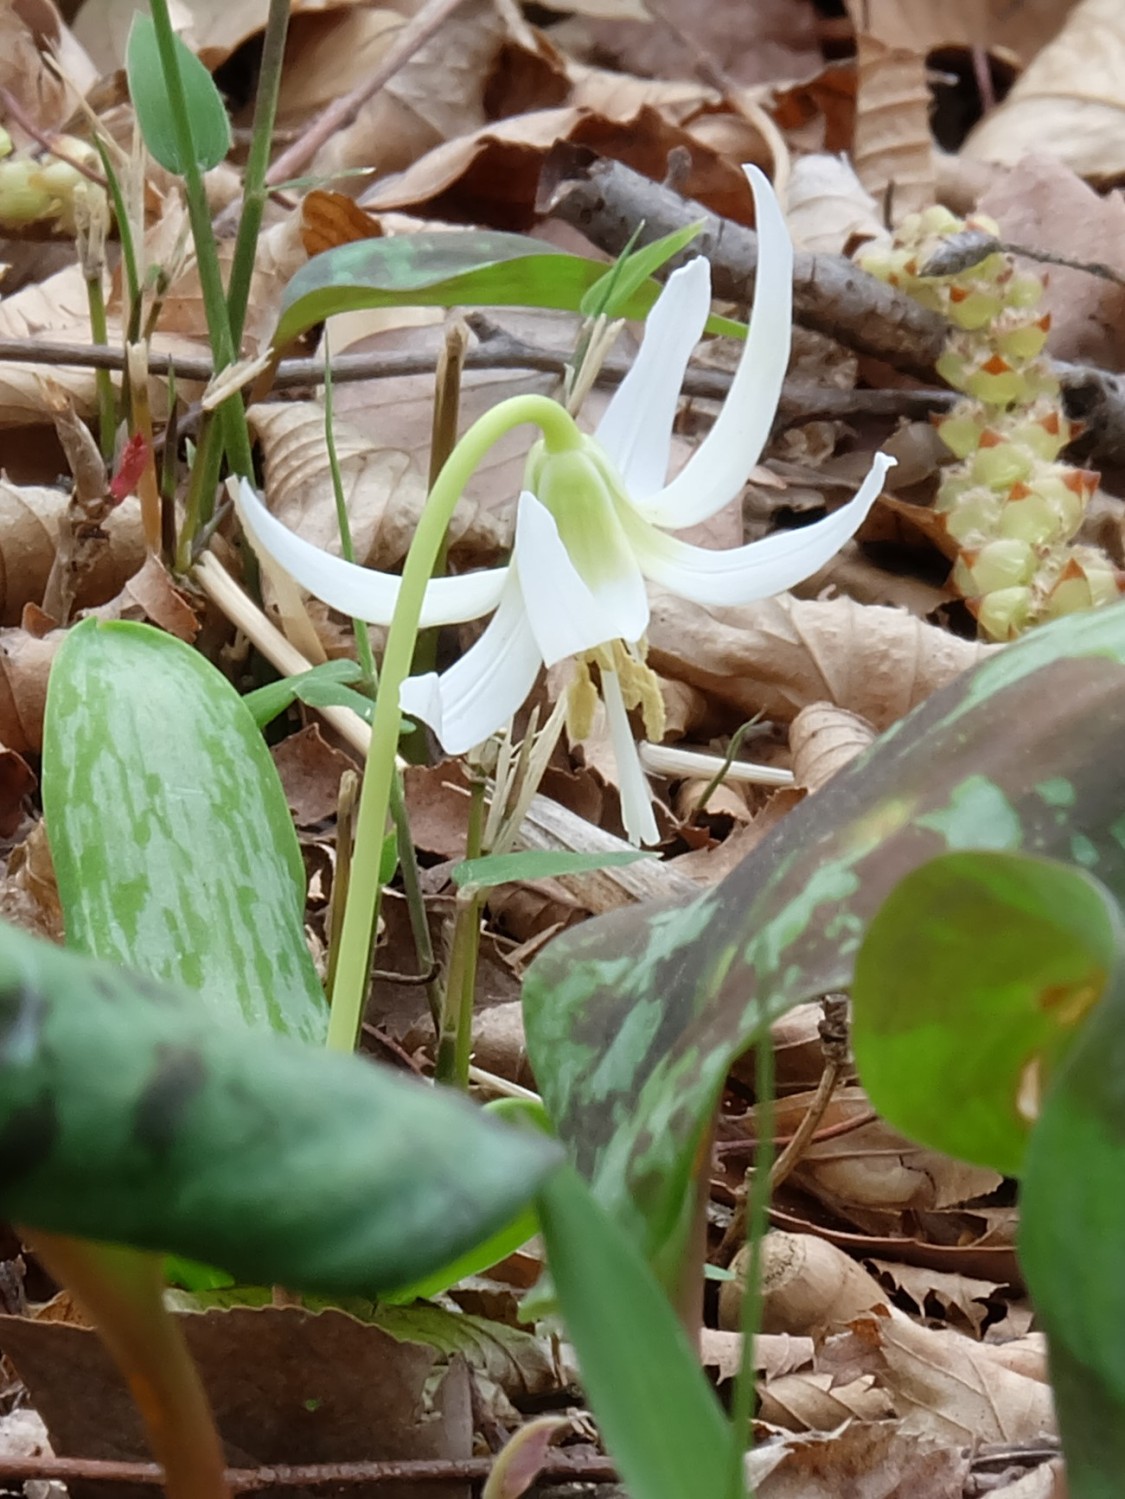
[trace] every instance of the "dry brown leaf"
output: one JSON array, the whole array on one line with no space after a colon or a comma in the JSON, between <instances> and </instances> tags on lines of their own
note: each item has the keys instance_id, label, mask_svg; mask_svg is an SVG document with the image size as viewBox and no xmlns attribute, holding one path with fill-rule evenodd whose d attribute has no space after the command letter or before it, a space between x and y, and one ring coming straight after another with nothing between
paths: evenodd
<instances>
[{"instance_id":1,"label":"dry brown leaf","mask_svg":"<svg viewBox=\"0 0 1125 1499\"><path fill-rule=\"evenodd\" d=\"M754 1341L755 1370L767 1380L779 1379L805 1368L811 1369L814 1353L813 1338L791 1336L783 1334L760 1334ZM741 1363L742 1338L739 1332L703 1327L700 1331L700 1353L704 1367L713 1372L718 1383L723 1383L735 1376Z\"/></svg>"},{"instance_id":2,"label":"dry brown leaf","mask_svg":"<svg viewBox=\"0 0 1125 1499\"><path fill-rule=\"evenodd\" d=\"M854 1321L848 1333L831 1338L818 1357L818 1364L843 1359L848 1369L851 1357L881 1361L881 1382L892 1392L902 1431L970 1444L979 1442L1034 1443L1056 1431L1050 1388L1045 1379L1010 1370L996 1357L996 1349L951 1330L922 1327L894 1308L882 1307Z\"/></svg>"},{"instance_id":3,"label":"dry brown leaf","mask_svg":"<svg viewBox=\"0 0 1125 1499\"><path fill-rule=\"evenodd\" d=\"M970 1469L969 1454L952 1445L906 1434L891 1422L852 1422L840 1431L825 1434L787 1435L767 1443L758 1443L747 1459L747 1482L759 1499L839 1499L846 1494L851 1499L961 1499Z\"/></svg>"},{"instance_id":4,"label":"dry brown leaf","mask_svg":"<svg viewBox=\"0 0 1125 1499\"><path fill-rule=\"evenodd\" d=\"M855 136L853 151L856 173L864 188L880 203L888 204L891 224L898 224L909 213L919 211L934 202L935 172L929 117L931 105L924 54L915 46L894 46L867 31L857 34L857 90Z\"/></svg>"},{"instance_id":5,"label":"dry brown leaf","mask_svg":"<svg viewBox=\"0 0 1125 1499\"><path fill-rule=\"evenodd\" d=\"M65 631L55 630L40 638L20 628L0 628L0 744L19 753L39 754L41 746L48 674L55 655L65 636Z\"/></svg>"},{"instance_id":6,"label":"dry brown leaf","mask_svg":"<svg viewBox=\"0 0 1125 1499\"><path fill-rule=\"evenodd\" d=\"M694 685L747 720L758 712L786 722L810 702L826 701L848 708L883 730L961 672L998 648L959 639L902 611L859 604L847 598L811 602L784 595L737 608L707 609L653 588L649 638L651 663L664 675Z\"/></svg>"},{"instance_id":7,"label":"dry brown leaf","mask_svg":"<svg viewBox=\"0 0 1125 1499\"><path fill-rule=\"evenodd\" d=\"M986 0L909 0L847 0L848 10L857 28L865 28L892 46L910 47L924 53L946 45L1000 49L1014 54L1026 64L1059 29L1076 0Z\"/></svg>"},{"instance_id":8,"label":"dry brown leaf","mask_svg":"<svg viewBox=\"0 0 1125 1499\"><path fill-rule=\"evenodd\" d=\"M979 201L979 210L997 221L1005 240L1079 261L1100 262L1125 275L1125 200L1119 191L1101 197L1058 159L1039 152L1026 156L994 183ZM1116 370L1125 369L1125 287L1098 276L1060 266L1033 265L1048 281L1041 307L1052 317L1047 347L1057 359L1091 363Z\"/></svg>"},{"instance_id":9,"label":"dry brown leaf","mask_svg":"<svg viewBox=\"0 0 1125 1499\"><path fill-rule=\"evenodd\" d=\"M0 881L0 918L24 930L58 944L64 940L63 917L44 822L38 821L31 829L25 841L12 849L4 876Z\"/></svg>"},{"instance_id":10,"label":"dry brown leaf","mask_svg":"<svg viewBox=\"0 0 1125 1499\"><path fill-rule=\"evenodd\" d=\"M397 209L489 224L502 229L525 230L533 226L541 167L549 150L561 139L588 147L660 182L666 174L668 154L676 145L687 149L690 164L679 190L721 215L745 223L752 219L752 204L746 179L737 165L695 142L687 131L665 121L655 109L645 106L634 112L610 116L569 108L541 110L491 124L435 148L409 168L366 193L360 201L374 212Z\"/></svg>"},{"instance_id":11,"label":"dry brown leaf","mask_svg":"<svg viewBox=\"0 0 1125 1499\"><path fill-rule=\"evenodd\" d=\"M139 618L153 624L182 640L192 644L200 630L200 620L186 593L174 583L163 563L154 554L149 554L140 569L125 583L116 599L106 606L101 617L127 619Z\"/></svg>"},{"instance_id":12,"label":"dry brown leaf","mask_svg":"<svg viewBox=\"0 0 1125 1499\"><path fill-rule=\"evenodd\" d=\"M43 130L58 130L67 122L76 101L97 79L98 69L64 24L51 0L36 0L35 4L18 5L9 0L0 7L0 87L7 91L30 120ZM57 52L68 86L45 61L53 52ZM13 121L6 120L19 140L20 133Z\"/></svg>"},{"instance_id":13,"label":"dry brown leaf","mask_svg":"<svg viewBox=\"0 0 1125 1499\"><path fill-rule=\"evenodd\" d=\"M1061 1458L1055 1458L1032 1469L1014 1481L990 1490L989 1499L1068 1499L1064 1464Z\"/></svg>"},{"instance_id":14,"label":"dry brown leaf","mask_svg":"<svg viewBox=\"0 0 1125 1499\"><path fill-rule=\"evenodd\" d=\"M806 0L756 0L752 7L735 0L712 0L704 7L691 0L661 0L652 17L634 20L598 9L606 0L582 0L556 8L583 13L581 23L568 23L552 32L571 55L595 59L616 69L619 74L678 79L719 74L741 85L774 84L778 80L804 77L821 66L814 7Z\"/></svg>"},{"instance_id":15,"label":"dry brown leaf","mask_svg":"<svg viewBox=\"0 0 1125 1499\"><path fill-rule=\"evenodd\" d=\"M789 183L787 199L787 222L795 242L800 247L811 252L832 254L845 253L855 245L887 237L875 200L860 181L849 159L843 155L815 152L799 158L794 165Z\"/></svg>"},{"instance_id":16,"label":"dry brown leaf","mask_svg":"<svg viewBox=\"0 0 1125 1499\"><path fill-rule=\"evenodd\" d=\"M1035 57L1001 105L979 123L962 146L962 154L971 159L1013 164L1029 151L1043 151L1067 163L1077 174L1100 182L1125 172L1125 11L1117 0L1083 0L1073 8L1059 33Z\"/></svg>"},{"instance_id":17,"label":"dry brown leaf","mask_svg":"<svg viewBox=\"0 0 1125 1499\"><path fill-rule=\"evenodd\" d=\"M759 1393L759 1419L790 1431L834 1431L849 1420L880 1421L894 1415L894 1406L888 1393L879 1387L873 1373L843 1384L835 1383L832 1374L811 1371L793 1374L763 1384Z\"/></svg>"},{"instance_id":18,"label":"dry brown leaf","mask_svg":"<svg viewBox=\"0 0 1125 1499\"><path fill-rule=\"evenodd\" d=\"M298 828L308 828L334 817L338 809L340 780L345 771L357 769L356 762L325 740L318 724L313 723L298 732L287 735L271 752L293 818Z\"/></svg>"},{"instance_id":19,"label":"dry brown leaf","mask_svg":"<svg viewBox=\"0 0 1125 1499\"><path fill-rule=\"evenodd\" d=\"M0 624L15 624L20 618L25 604L41 601L56 553L59 524L69 502L65 490L42 486L14 486L0 477ZM105 525L105 539L90 560L91 564L80 580L76 602L79 608L94 606L111 598L142 563L144 551L139 505L135 499L128 499L115 509Z\"/></svg>"},{"instance_id":20,"label":"dry brown leaf","mask_svg":"<svg viewBox=\"0 0 1125 1499\"><path fill-rule=\"evenodd\" d=\"M886 1302L886 1295L873 1277L841 1251L824 1240L808 1234L792 1234L773 1230L764 1243L762 1325L764 1332L816 1337L827 1329L843 1326ZM745 1246L734 1258L731 1268L737 1279L721 1284L719 1295L719 1325L732 1330L740 1327L744 1272L750 1251Z\"/></svg>"},{"instance_id":21,"label":"dry brown leaf","mask_svg":"<svg viewBox=\"0 0 1125 1499\"><path fill-rule=\"evenodd\" d=\"M802 709L791 724L789 738L796 785L812 792L816 791L866 749L875 739L876 731L868 721L855 713L828 703L813 703Z\"/></svg>"},{"instance_id":22,"label":"dry brown leaf","mask_svg":"<svg viewBox=\"0 0 1125 1499\"><path fill-rule=\"evenodd\" d=\"M380 221L360 208L351 197L341 193L314 189L305 195L300 204L301 241L306 254L310 257L339 245L382 236L383 230Z\"/></svg>"},{"instance_id":23,"label":"dry brown leaf","mask_svg":"<svg viewBox=\"0 0 1125 1499\"><path fill-rule=\"evenodd\" d=\"M994 1282L953 1272L943 1272L931 1268L906 1265L896 1261L873 1259L869 1263L878 1274L882 1283L910 1299L917 1317L940 1318L979 1338L983 1322L990 1313L991 1305L997 1302L1000 1288Z\"/></svg>"}]
</instances>

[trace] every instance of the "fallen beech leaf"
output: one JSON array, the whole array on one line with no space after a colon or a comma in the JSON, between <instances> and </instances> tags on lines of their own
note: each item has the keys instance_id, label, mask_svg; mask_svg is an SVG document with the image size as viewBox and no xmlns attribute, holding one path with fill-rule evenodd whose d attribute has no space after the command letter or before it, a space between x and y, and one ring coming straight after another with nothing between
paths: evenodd
<instances>
[{"instance_id":1,"label":"fallen beech leaf","mask_svg":"<svg viewBox=\"0 0 1125 1499\"><path fill-rule=\"evenodd\" d=\"M291 813L298 828L309 828L335 816L338 808L340 780L345 771L356 768L355 761L325 741L318 724L313 723L296 733L288 735L270 751L277 768Z\"/></svg>"},{"instance_id":2,"label":"fallen beech leaf","mask_svg":"<svg viewBox=\"0 0 1125 1499\"><path fill-rule=\"evenodd\" d=\"M747 719L759 712L786 722L810 702L825 701L850 709L882 730L994 648L963 640L898 610L858 604L847 598L809 602L785 595L737 608L707 609L653 589L649 638L651 663L660 673L696 686Z\"/></svg>"},{"instance_id":3,"label":"fallen beech leaf","mask_svg":"<svg viewBox=\"0 0 1125 1499\"><path fill-rule=\"evenodd\" d=\"M480 130L438 146L406 170L362 196L363 205L377 212L393 208L486 222L505 230L525 230L533 225L541 167L550 149L563 139L620 161L657 181L664 179L669 150L678 145L688 150L691 166L679 190L721 215L746 224L753 212L747 181L737 165L694 142L687 131L664 120L657 111L645 105L634 113L611 117L580 109L541 110L484 126Z\"/></svg>"},{"instance_id":4,"label":"fallen beech leaf","mask_svg":"<svg viewBox=\"0 0 1125 1499\"><path fill-rule=\"evenodd\" d=\"M828 703L813 703L802 709L791 724L789 738L796 784L812 792L816 790L869 746L876 738L876 731L868 721L855 713Z\"/></svg>"},{"instance_id":5,"label":"fallen beech leaf","mask_svg":"<svg viewBox=\"0 0 1125 1499\"><path fill-rule=\"evenodd\" d=\"M1036 55L1003 102L976 126L961 149L967 158L1013 165L1029 150L1045 151L1063 161L1081 176L1097 181L1115 178L1125 170L1125 12L1117 0L1083 0L1072 9L1058 34Z\"/></svg>"},{"instance_id":6,"label":"fallen beech leaf","mask_svg":"<svg viewBox=\"0 0 1125 1499\"><path fill-rule=\"evenodd\" d=\"M70 500L65 490L43 486L15 486L0 478L0 624L16 624L25 604L42 600L57 548L59 526ZM90 556L90 565L78 581L77 608L91 607L110 599L143 562L144 548L139 506L131 500L116 507L104 526L105 539Z\"/></svg>"},{"instance_id":7,"label":"fallen beech leaf","mask_svg":"<svg viewBox=\"0 0 1125 1499\"><path fill-rule=\"evenodd\" d=\"M815 152L799 158L794 164L789 184L786 219L795 244L813 253L844 253L857 244L887 237L875 200L858 177L848 157L824 152Z\"/></svg>"},{"instance_id":8,"label":"fallen beech leaf","mask_svg":"<svg viewBox=\"0 0 1125 1499\"><path fill-rule=\"evenodd\" d=\"M1025 156L985 192L978 209L997 221L1004 239L1083 262L1101 262L1125 275L1125 202L1118 191L1100 197L1062 161L1040 151ZM1047 282L1041 306L1051 319L1047 348L1057 359L1091 363L1115 370L1125 369L1125 287L1098 276L1060 266L1034 266Z\"/></svg>"},{"instance_id":9,"label":"fallen beech leaf","mask_svg":"<svg viewBox=\"0 0 1125 1499\"><path fill-rule=\"evenodd\" d=\"M891 45L912 47L924 54L942 46L955 45L1010 51L1026 64L1058 30L1075 0L1021 0L1017 5L1008 0L944 0L937 6L930 0L845 0L855 27L865 27Z\"/></svg>"},{"instance_id":10,"label":"fallen beech leaf","mask_svg":"<svg viewBox=\"0 0 1125 1499\"><path fill-rule=\"evenodd\" d=\"M48 675L52 661L66 634L63 630L54 630L42 638L38 638L19 628L0 628L0 744L19 753L39 754L42 746L43 719Z\"/></svg>"},{"instance_id":11,"label":"fallen beech leaf","mask_svg":"<svg viewBox=\"0 0 1125 1499\"><path fill-rule=\"evenodd\" d=\"M783 1437L767 1444L758 1444L746 1459L747 1484L759 1499L839 1499L844 1493L859 1499L961 1499L970 1469L969 1455L956 1446L909 1435L890 1422L852 1422L839 1432Z\"/></svg>"},{"instance_id":12,"label":"fallen beech leaf","mask_svg":"<svg viewBox=\"0 0 1125 1499\"><path fill-rule=\"evenodd\" d=\"M928 1268L906 1265L888 1260L874 1259L868 1262L878 1274L881 1282L912 1301L917 1317L940 1318L979 1338L983 1321L990 1313L990 1302L997 1302L1000 1288L993 1282L953 1272L943 1272Z\"/></svg>"},{"instance_id":13,"label":"fallen beech leaf","mask_svg":"<svg viewBox=\"0 0 1125 1499\"><path fill-rule=\"evenodd\" d=\"M925 56L916 43L897 47L863 29L857 35L857 87L855 137L853 155L857 177L877 201L889 203L891 224L898 224L909 213L928 207L934 201L935 179L932 139L929 121L931 98L927 81Z\"/></svg>"},{"instance_id":14,"label":"fallen beech leaf","mask_svg":"<svg viewBox=\"0 0 1125 1499\"><path fill-rule=\"evenodd\" d=\"M765 1383L760 1390L759 1419L791 1431L834 1431L847 1421L855 1419L867 1421L882 1420L895 1415L893 1403L888 1393L879 1387L874 1375L867 1374L846 1383L837 1383L831 1374L811 1371L804 1373L795 1373Z\"/></svg>"},{"instance_id":15,"label":"fallen beech leaf","mask_svg":"<svg viewBox=\"0 0 1125 1499\"><path fill-rule=\"evenodd\" d=\"M12 849L4 876L0 880L0 917L23 930L61 945L64 937L62 910L44 823L40 820L32 828L24 842Z\"/></svg>"},{"instance_id":16,"label":"fallen beech leaf","mask_svg":"<svg viewBox=\"0 0 1125 1499\"><path fill-rule=\"evenodd\" d=\"M342 193L322 190L311 190L301 201L301 237L303 248L309 257L336 246L382 235L383 231L379 220L364 212L352 198Z\"/></svg>"}]
</instances>

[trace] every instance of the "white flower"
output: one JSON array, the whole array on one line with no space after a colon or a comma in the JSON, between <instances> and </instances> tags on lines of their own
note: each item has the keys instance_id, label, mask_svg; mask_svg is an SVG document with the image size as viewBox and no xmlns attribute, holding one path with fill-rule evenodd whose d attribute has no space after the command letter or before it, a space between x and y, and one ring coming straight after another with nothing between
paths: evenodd
<instances>
[{"instance_id":1,"label":"white flower","mask_svg":"<svg viewBox=\"0 0 1125 1499\"><path fill-rule=\"evenodd\" d=\"M792 247L780 208L765 176L747 167L756 207L759 252L756 289L748 336L725 402L710 432L677 475L666 483L675 413L686 364L703 331L710 307L710 272L706 259L696 259L671 276L647 320L642 348L592 437L563 452L533 448L518 505L514 544L508 567L431 581L421 617L424 628L494 614L479 640L447 671L408 680L402 694L403 711L430 724L448 753L464 753L507 723L531 691L540 669L571 657L579 662L578 697L591 698L590 662L596 663L618 766L625 827L634 842L658 841L651 800L627 717L628 707L641 707L650 723L659 720L659 692L642 656L649 615L646 578L702 605L733 605L768 597L792 587L821 568L857 530L877 497L892 459L880 453L855 497L827 519L722 552L692 546L667 533L704 521L738 497L768 438L788 361L791 330ZM400 580L332 557L289 532L244 483L237 507L250 538L309 591L342 612L371 622L389 623Z\"/></svg>"}]
</instances>

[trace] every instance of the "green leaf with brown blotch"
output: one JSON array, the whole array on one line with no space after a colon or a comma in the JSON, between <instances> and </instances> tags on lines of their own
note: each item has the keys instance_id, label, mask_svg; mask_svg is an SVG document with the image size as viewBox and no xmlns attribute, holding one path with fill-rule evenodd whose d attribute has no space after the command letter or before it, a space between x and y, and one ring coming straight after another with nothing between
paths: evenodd
<instances>
[{"instance_id":1,"label":"green leaf with brown blotch","mask_svg":"<svg viewBox=\"0 0 1125 1499\"><path fill-rule=\"evenodd\" d=\"M694 1159L727 1069L773 1019L801 1001L849 984L858 947L874 913L904 874L943 852L979 848L1040 853L1075 862L1121 894L1125 884L1125 603L1045 626L964 674L880 738L864 756L794 811L720 885L683 907L621 911L584 924L558 937L531 966L523 997L529 1052L550 1115L603 1202L634 1232L670 1279L675 1273L687 1228L685 1205ZM903 1004L909 1004L909 973L905 973Z\"/></svg>"},{"instance_id":2,"label":"green leaf with brown blotch","mask_svg":"<svg viewBox=\"0 0 1125 1499\"><path fill-rule=\"evenodd\" d=\"M541 1132L506 1128L451 1091L434 1089L353 1055L341 1055L209 1015L180 990L68 952L0 925L0 1217L57 1233L183 1255L223 1266L241 1280L332 1293L376 1294L438 1269L513 1219L560 1160L560 1147Z\"/></svg>"},{"instance_id":3,"label":"green leaf with brown blotch","mask_svg":"<svg viewBox=\"0 0 1125 1499\"><path fill-rule=\"evenodd\" d=\"M358 241L330 249L310 259L288 282L272 344L277 352L327 317L350 311L389 306L521 306L577 311L586 293L608 272L604 263L560 252L545 242L512 233L484 230L445 230ZM650 278L631 291L617 315L639 318L646 316L661 291L660 284ZM746 327L728 319L712 316L707 329L745 338Z\"/></svg>"},{"instance_id":4,"label":"green leaf with brown blotch","mask_svg":"<svg viewBox=\"0 0 1125 1499\"><path fill-rule=\"evenodd\" d=\"M327 1030L327 1007L304 936L305 875L300 849L276 768L249 711L230 683L199 652L152 626L89 619L71 629L53 664L48 686L42 777L45 816L69 946L196 992L195 1006L320 1044Z\"/></svg>"}]
</instances>

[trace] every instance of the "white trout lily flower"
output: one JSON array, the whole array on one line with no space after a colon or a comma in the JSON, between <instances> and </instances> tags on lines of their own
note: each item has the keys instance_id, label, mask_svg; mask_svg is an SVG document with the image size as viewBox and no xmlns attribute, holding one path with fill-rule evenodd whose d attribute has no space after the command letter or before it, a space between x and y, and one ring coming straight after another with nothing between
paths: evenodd
<instances>
[{"instance_id":1,"label":"white trout lily flower","mask_svg":"<svg viewBox=\"0 0 1125 1499\"><path fill-rule=\"evenodd\" d=\"M791 331L792 247L779 205L764 175L747 167L755 202L759 250L756 289L747 340L721 411L707 436L675 477L667 481L673 424L684 372L710 312L710 270L699 257L672 275L647 319L642 347L591 439L576 432L572 447L539 443L532 449L518 505L513 549L508 566L430 582L420 620L426 628L493 614L479 640L447 671L407 680L402 693L402 711L429 724L449 754L464 753L504 726L527 698L541 669L572 657L578 663L569 703L572 738L588 733L597 699L589 667L596 664L619 773L623 820L633 842L659 841L649 791L626 714L640 707L649 738L662 737L662 707L656 678L644 662L644 639L650 615L646 579L700 605L738 605L788 590L823 567L860 526L881 490L891 458L880 453L854 498L822 521L725 551L696 547L667 533L704 521L738 497L769 436L788 362ZM235 503L252 543L316 596L346 614L377 624L391 621L400 580L329 555L288 531L244 482Z\"/></svg>"}]
</instances>

